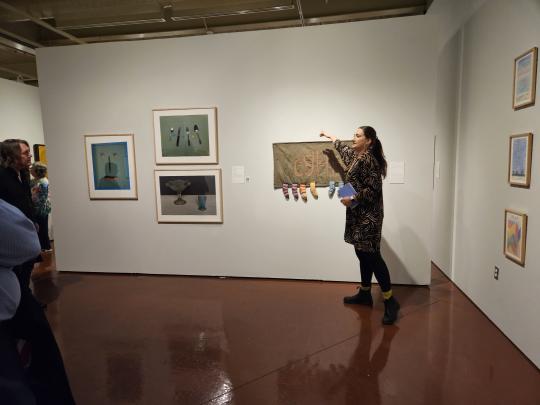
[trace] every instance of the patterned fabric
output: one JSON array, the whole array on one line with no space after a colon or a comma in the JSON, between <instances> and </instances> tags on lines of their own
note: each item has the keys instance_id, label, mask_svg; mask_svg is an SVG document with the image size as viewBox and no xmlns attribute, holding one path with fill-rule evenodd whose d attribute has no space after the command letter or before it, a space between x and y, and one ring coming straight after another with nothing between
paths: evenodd
<instances>
[{"instance_id":1,"label":"patterned fabric","mask_svg":"<svg viewBox=\"0 0 540 405\"><path fill-rule=\"evenodd\" d=\"M360 202L355 208L346 207L346 222L344 238L346 242L354 245L355 249L364 252L379 252L384 213L382 187L382 176L378 162L370 150L359 155L350 147L346 145L341 141L336 140L334 145L347 168L346 181L351 183L357 193L354 199Z\"/></svg>"},{"instance_id":2,"label":"patterned fabric","mask_svg":"<svg viewBox=\"0 0 540 405\"><path fill-rule=\"evenodd\" d=\"M333 198L335 191L335 181L330 181L329 184L328 194L330 199Z\"/></svg>"},{"instance_id":3,"label":"patterned fabric","mask_svg":"<svg viewBox=\"0 0 540 405\"><path fill-rule=\"evenodd\" d=\"M292 193L295 201L298 200L299 196L298 191L298 184L294 183L292 185Z\"/></svg>"},{"instance_id":4,"label":"patterned fabric","mask_svg":"<svg viewBox=\"0 0 540 405\"><path fill-rule=\"evenodd\" d=\"M51 210L51 204L49 198L49 184L47 178L40 178L42 179L33 180L31 189L32 195L32 200L35 208L35 212L37 216L44 217L50 214Z\"/></svg>"},{"instance_id":5,"label":"patterned fabric","mask_svg":"<svg viewBox=\"0 0 540 405\"><path fill-rule=\"evenodd\" d=\"M318 194L316 188L316 183L314 182L310 182L310 189L311 193L315 199L318 199Z\"/></svg>"},{"instance_id":6,"label":"patterned fabric","mask_svg":"<svg viewBox=\"0 0 540 405\"><path fill-rule=\"evenodd\" d=\"M300 184L300 193L301 197L304 202L307 202L307 198L306 185L304 184Z\"/></svg>"},{"instance_id":7,"label":"patterned fabric","mask_svg":"<svg viewBox=\"0 0 540 405\"><path fill-rule=\"evenodd\" d=\"M289 200L290 196L289 197L289 192L288 187L289 187L287 183L283 183L282 188L283 193L286 200Z\"/></svg>"}]
</instances>

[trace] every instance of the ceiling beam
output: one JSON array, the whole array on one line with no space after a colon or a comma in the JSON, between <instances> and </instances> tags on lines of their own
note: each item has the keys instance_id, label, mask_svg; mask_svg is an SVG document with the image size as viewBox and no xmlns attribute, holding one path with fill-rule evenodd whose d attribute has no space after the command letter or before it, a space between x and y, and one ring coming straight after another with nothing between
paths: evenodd
<instances>
[{"instance_id":1,"label":"ceiling beam","mask_svg":"<svg viewBox=\"0 0 540 405\"><path fill-rule=\"evenodd\" d=\"M15 50L22 53L35 57L35 50L24 45L6 38L0 36L0 45L2 45Z\"/></svg>"},{"instance_id":2,"label":"ceiling beam","mask_svg":"<svg viewBox=\"0 0 540 405\"><path fill-rule=\"evenodd\" d=\"M305 23L302 9L301 2L300 0L296 0L297 7L301 23L301 26L304 27L305 25Z\"/></svg>"},{"instance_id":3,"label":"ceiling beam","mask_svg":"<svg viewBox=\"0 0 540 405\"><path fill-rule=\"evenodd\" d=\"M291 5L277 6L265 8L255 9L249 9L230 11L223 11L211 13L192 15L181 16L177 17L173 16L171 18L172 21L181 21L197 19L206 19L215 18L236 16L253 14L274 12L278 12L294 10L295 7L292 3Z\"/></svg>"},{"instance_id":4,"label":"ceiling beam","mask_svg":"<svg viewBox=\"0 0 540 405\"><path fill-rule=\"evenodd\" d=\"M41 47L45 46L44 45L26 38L7 30L0 28L0 33L8 36L18 40L29 45L31 45L37 48Z\"/></svg>"},{"instance_id":5,"label":"ceiling beam","mask_svg":"<svg viewBox=\"0 0 540 405\"><path fill-rule=\"evenodd\" d=\"M365 20L380 19L424 14L424 7L408 7L404 8L376 11L362 12L330 16L319 17L304 19L305 25L316 25L348 22ZM209 32L204 28L146 33L126 34L87 37L81 38L88 43L139 40L205 35ZM223 26L214 26L207 28L214 33L223 33L282 28L296 27L300 26L299 19L287 20ZM57 40L53 41L49 41L46 45L62 45L66 42L62 40Z\"/></svg>"},{"instance_id":6,"label":"ceiling beam","mask_svg":"<svg viewBox=\"0 0 540 405\"><path fill-rule=\"evenodd\" d=\"M47 29L76 43L82 44L87 43L82 40L64 31L60 30L45 22L40 19L33 16L3 1L0 1L0 7L10 11L21 15L29 19L33 22Z\"/></svg>"},{"instance_id":7,"label":"ceiling beam","mask_svg":"<svg viewBox=\"0 0 540 405\"><path fill-rule=\"evenodd\" d=\"M339 15L318 17L306 19L306 24L311 25L335 23L379 19L401 17L415 15L423 15L425 11L424 6L412 6L403 8L383 10L379 10L363 12L359 12Z\"/></svg>"},{"instance_id":8,"label":"ceiling beam","mask_svg":"<svg viewBox=\"0 0 540 405\"><path fill-rule=\"evenodd\" d=\"M33 81L37 80L37 77L12 69L0 66L0 71L1 71L15 75L19 80L19 78L23 81Z\"/></svg>"}]
</instances>

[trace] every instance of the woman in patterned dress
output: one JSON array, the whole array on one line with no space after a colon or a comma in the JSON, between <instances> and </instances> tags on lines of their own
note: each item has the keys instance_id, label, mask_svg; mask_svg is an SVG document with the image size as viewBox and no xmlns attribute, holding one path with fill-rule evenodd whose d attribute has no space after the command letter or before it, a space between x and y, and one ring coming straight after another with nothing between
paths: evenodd
<instances>
[{"instance_id":1,"label":"woman in patterned dress","mask_svg":"<svg viewBox=\"0 0 540 405\"><path fill-rule=\"evenodd\" d=\"M49 198L49 183L46 177L47 173L47 166L40 162L35 162L31 168L31 173L34 178L32 182L31 192L35 211L35 218L39 228L38 233L42 251L47 252L51 252L51 246L48 233L48 225L49 215L51 211L51 204Z\"/></svg>"},{"instance_id":2,"label":"woman in patterned dress","mask_svg":"<svg viewBox=\"0 0 540 405\"><path fill-rule=\"evenodd\" d=\"M344 304L356 304L373 306L373 300L371 294L371 279L374 274L383 293L385 309L382 323L388 325L392 324L396 321L400 305L393 296L389 272L380 252L381 233L384 214L382 187L382 180L386 175L387 165L382 146L374 128L366 125L357 129L354 134L351 148L335 137L322 132L320 136L330 139L345 165L347 170L345 181L351 183L357 194L350 197L345 197L340 200L346 207L345 242L353 245L360 264L361 284L356 295L344 297ZM359 202L353 208L354 202Z\"/></svg>"}]
</instances>

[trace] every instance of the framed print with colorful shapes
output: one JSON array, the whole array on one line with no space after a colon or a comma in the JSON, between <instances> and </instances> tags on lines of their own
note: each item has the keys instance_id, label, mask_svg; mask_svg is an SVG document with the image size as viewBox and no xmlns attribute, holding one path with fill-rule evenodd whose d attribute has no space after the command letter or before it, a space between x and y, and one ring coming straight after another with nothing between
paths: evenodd
<instances>
[{"instance_id":1,"label":"framed print with colorful shapes","mask_svg":"<svg viewBox=\"0 0 540 405\"><path fill-rule=\"evenodd\" d=\"M89 197L91 200L98 199L137 199L137 186L134 145L134 138L133 134L113 135L84 135Z\"/></svg>"},{"instance_id":2,"label":"framed print with colorful shapes","mask_svg":"<svg viewBox=\"0 0 540 405\"><path fill-rule=\"evenodd\" d=\"M526 133L524 134L514 135L510 136L509 147L509 158L508 181L511 186L529 188L531 179L531 167L532 151L533 133Z\"/></svg>"},{"instance_id":3,"label":"framed print with colorful shapes","mask_svg":"<svg viewBox=\"0 0 540 405\"><path fill-rule=\"evenodd\" d=\"M187 108L185 109L153 109L155 152L156 164L218 164L217 127L217 108Z\"/></svg>"},{"instance_id":4,"label":"framed print with colorful shapes","mask_svg":"<svg viewBox=\"0 0 540 405\"><path fill-rule=\"evenodd\" d=\"M157 211L157 222L162 223L223 223L221 169L209 169L189 170L155 170L156 205Z\"/></svg>"},{"instance_id":5,"label":"framed print with colorful shapes","mask_svg":"<svg viewBox=\"0 0 540 405\"><path fill-rule=\"evenodd\" d=\"M516 110L530 106L535 105L537 70L538 48L534 47L516 58L514 62L513 102L513 109Z\"/></svg>"},{"instance_id":6,"label":"framed print with colorful shapes","mask_svg":"<svg viewBox=\"0 0 540 405\"><path fill-rule=\"evenodd\" d=\"M522 266L525 264L526 243L527 227L527 215L506 208L505 213L504 249L504 255L509 259Z\"/></svg>"}]
</instances>

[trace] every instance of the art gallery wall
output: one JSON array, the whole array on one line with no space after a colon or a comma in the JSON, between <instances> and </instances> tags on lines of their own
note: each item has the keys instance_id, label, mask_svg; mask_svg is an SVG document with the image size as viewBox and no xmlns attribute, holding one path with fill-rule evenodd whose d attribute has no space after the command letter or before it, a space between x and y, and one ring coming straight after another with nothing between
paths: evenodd
<instances>
[{"instance_id":1,"label":"art gallery wall","mask_svg":"<svg viewBox=\"0 0 540 405\"><path fill-rule=\"evenodd\" d=\"M0 141L12 138L21 138L27 140L31 147L35 144L44 144L44 138L39 93L38 88L21 83L4 79L0 79Z\"/></svg>"},{"instance_id":2,"label":"art gallery wall","mask_svg":"<svg viewBox=\"0 0 540 405\"><path fill-rule=\"evenodd\" d=\"M440 57L454 52L461 37L458 108L454 125L451 118L453 112L449 109L437 118L436 126L451 133L453 125L457 128L456 192L454 246L452 269L447 272L459 287L536 365L540 366L540 325L536 309L540 307L540 298L537 292L540 281L540 253L537 248L540 244L540 192L538 186L540 180L539 161L540 119L538 99L535 106L516 111L512 107L513 63L515 58L535 46L540 47L540 4L534 0L519 0L510 2L503 0L489 0L476 10L457 35L448 42ZM531 187L527 189L510 187L507 181L509 135L534 132ZM526 264L522 267L507 259L503 253L504 211L507 207L528 214L528 226ZM500 269L499 280L494 279L494 266Z\"/></svg>"},{"instance_id":3,"label":"art gallery wall","mask_svg":"<svg viewBox=\"0 0 540 405\"><path fill-rule=\"evenodd\" d=\"M389 161L405 161L405 183L384 185L385 209L383 251L396 283L425 284L430 283L430 224L433 154L433 128L436 58L435 25L423 16L390 20L138 42L113 43L39 49L37 55L44 126L50 148L51 178L55 183L55 216L58 269L69 271L212 275L358 281L359 273L353 249L343 242L344 210L335 198L329 201L326 188L320 188L317 202L309 195L309 203L285 201L280 190L273 190L272 142L317 141L320 129L349 139L358 125L372 124L379 132ZM223 175L224 224L158 224L156 220L152 115L153 108L213 107L218 107L219 165ZM87 186L83 134L135 133L139 197L137 201L89 201ZM231 184L231 166L243 165L250 182L243 184Z\"/></svg>"},{"instance_id":4,"label":"art gallery wall","mask_svg":"<svg viewBox=\"0 0 540 405\"><path fill-rule=\"evenodd\" d=\"M433 199L431 225L431 260L446 274L451 278L452 266L455 192L456 148L457 130L459 115L460 91L461 87L462 28L472 15L484 4L486 0L435 0L430 7L427 16L437 21L438 37L437 73L435 103L435 126L434 133L435 141L434 150L435 154L433 170Z\"/></svg>"}]
</instances>

